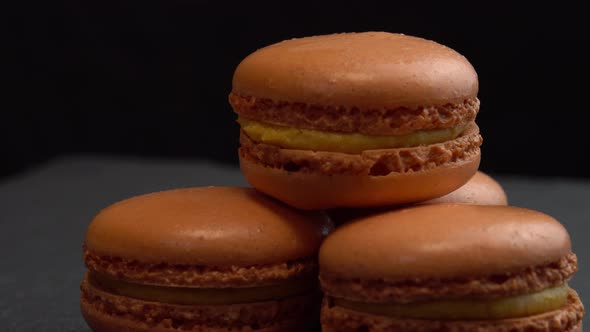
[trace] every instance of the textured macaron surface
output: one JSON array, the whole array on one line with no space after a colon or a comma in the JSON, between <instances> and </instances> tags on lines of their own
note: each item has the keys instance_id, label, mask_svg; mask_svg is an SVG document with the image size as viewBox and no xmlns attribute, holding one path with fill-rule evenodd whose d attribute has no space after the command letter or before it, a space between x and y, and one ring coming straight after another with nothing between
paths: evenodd
<instances>
[{"instance_id":1,"label":"textured macaron surface","mask_svg":"<svg viewBox=\"0 0 590 332\"><path fill-rule=\"evenodd\" d=\"M241 146L239 152L241 158L268 167L285 170L291 172L299 172L329 175L385 176L394 173L403 173L424 171L433 169L437 167L458 164L479 158L482 138L479 134L479 128L473 123L462 135L455 139L440 143L409 148L368 150L355 154L295 149L285 149L271 144L257 143L243 132L240 137Z\"/></svg>"},{"instance_id":2,"label":"textured macaron surface","mask_svg":"<svg viewBox=\"0 0 590 332\"><path fill-rule=\"evenodd\" d=\"M247 188L205 187L173 190L139 196L117 203L101 211L88 227L85 240L86 247L96 253L143 262L158 263L162 262L211 266L246 266L278 263L314 256L322 240L330 228L328 220L322 214L300 212Z\"/></svg>"},{"instance_id":3,"label":"textured macaron surface","mask_svg":"<svg viewBox=\"0 0 590 332\"><path fill-rule=\"evenodd\" d=\"M539 314L516 318L465 320L417 319L398 317L392 317L369 314L336 306L331 306L326 299L322 307L322 331L331 332L349 332L366 331L395 332L399 331L410 332L436 332L440 331L457 332L479 332L483 331L492 332L582 332L582 320L584 313L584 308L577 294L572 291L569 295L566 303L561 309Z\"/></svg>"},{"instance_id":4,"label":"textured macaron surface","mask_svg":"<svg viewBox=\"0 0 590 332\"><path fill-rule=\"evenodd\" d=\"M272 284L282 280L311 275L317 269L316 254L321 242L332 226L328 218L318 212L300 212L248 188L204 187L173 190L139 196L119 202L101 211L89 225L85 239L84 258L89 270L125 280L158 285L206 287L237 287Z\"/></svg>"},{"instance_id":5,"label":"textured macaron surface","mask_svg":"<svg viewBox=\"0 0 590 332\"><path fill-rule=\"evenodd\" d=\"M483 298L505 296L537 291L561 285L577 271L577 258L572 252L569 235L561 224L549 216L539 212L515 207L462 205L458 204L438 204L413 207L361 217L340 227L325 241L320 250L320 279L325 292L334 296L380 303L389 302L409 302L434 298L465 297Z\"/></svg>"},{"instance_id":6,"label":"textured macaron surface","mask_svg":"<svg viewBox=\"0 0 590 332\"><path fill-rule=\"evenodd\" d=\"M364 144L358 145L379 146L378 142L369 142L377 135L407 135L420 131L423 138L435 131L440 136L441 130L457 131L474 120L479 110L478 89L478 77L470 63L456 51L432 41L406 35L381 32L366 32L362 33L348 33L291 39L261 49L246 57L239 65L234 74L232 91L229 100L234 110L242 119L276 126L275 132L280 132L279 128L293 128L322 131L324 141L330 133L353 133L367 136L361 137ZM347 141L358 142L359 137L344 137L336 136L331 141L342 140L342 147L348 147ZM282 142L285 147L290 140L275 134L274 138ZM241 126L250 135L255 135L251 126ZM333 151L317 144L316 150ZM398 136L397 143L411 145L411 142L402 142Z\"/></svg>"},{"instance_id":7,"label":"textured macaron surface","mask_svg":"<svg viewBox=\"0 0 590 332\"><path fill-rule=\"evenodd\" d=\"M460 103L448 103L441 105L418 106L414 108L385 106L373 109L362 109L355 107L333 106L287 102L277 102L265 98L245 97L231 93L228 100L236 113L242 117L264 123L287 127L311 129L345 133L358 133L366 135L402 135L414 132L418 130L429 130L456 127L474 120L479 110L480 102L475 97Z\"/></svg>"},{"instance_id":8,"label":"textured macaron surface","mask_svg":"<svg viewBox=\"0 0 590 332\"><path fill-rule=\"evenodd\" d=\"M120 295L105 291L92 285L88 280L84 280L81 286L82 290L82 310L86 319L93 328L99 327L98 331L120 331L129 329L133 331L252 331L260 329L264 331L299 331L295 327L303 325L303 319L314 314L318 299L316 293L309 293L282 299L249 303L243 303L207 305L182 305L171 303L159 303ZM284 325L292 326L285 330ZM301 323L293 323L294 320Z\"/></svg>"},{"instance_id":9,"label":"textured macaron surface","mask_svg":"<svg viewBox=\"0 0 590 332\"><path fill-rule=\"evenodd\" d=\"M446 195L426 201L419 202L416 204L464 204L487 205L507 205L507 197L505 191L498 182L488 175L478 170L477 173L465 184L456 190ZM404 206L385 206L368 209L367 208L345 209L331 209L326 212L335 225L340 225L349 221L380 212L386 212L393 209L405 207Z\"/></svg>"},{"instance_id":10,"label":"textured macaron surface","mask_svg":"<svg viewBox=\"0 0 590 332\"><path fill-rule=\"evenodd\" d=\"M488 175L480 171L478 171L467 183L458 189L444 196L423 202L423 204L459 203L485 205L507 205L508 202L506 194L502 187L498 182Z\"/></svg>"},{"instance_id":11,"label":"textured macaron surface","mask_svg":"<svg viewBox=\"0 0 590 332\"><path fill-rule=\"evenodd\" d=\"M324 243L320 251L320 264L323 272L336 275L367 279L382 278L401 280L408 278L451 278L491 274L519 270L523 268L556 262L571 253L570 237L564 227L553 218L540 212L514 207L442 204L429 206L413 207L369 216L361 220L353 221L336 230Z\"/></svg>"},{"instance_id":12,"label":"textured macaron surface","mask_svg":"<svg viewBox=\"0 0 590 332\"><path fill-rule=\"evenodd\" d=\"M422 105L443 105L449 103L461 103L476 96L478 89L477 75L469 62L456 51L432 41L404 35L381 32L365 32L327 35L287 40L258 50L243 60L234 73L232 93L239 95L273 100L332 106L343 106L364 108L403 107L413 108Z\"/></svg>"}]
</instances>

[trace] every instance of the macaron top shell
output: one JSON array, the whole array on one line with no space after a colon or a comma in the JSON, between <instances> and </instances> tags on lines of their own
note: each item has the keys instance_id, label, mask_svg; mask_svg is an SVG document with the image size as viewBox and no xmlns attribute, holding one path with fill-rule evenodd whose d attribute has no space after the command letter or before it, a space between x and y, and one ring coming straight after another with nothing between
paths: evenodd
<instances>
[{"instance_id":1,"label":"macaron top shell","mask_svg":"<svg viewBox=\"0 0 590 332\"><path fill-rule=\"evenodd\" d=\"M365 32L361 33L344 33L287 40L258 50L247 57L240 63L234 74L232 92L239 95L266 98L277 101L295 102L329 106L358 107L362 109L371 108L391 108L406 107L411 108L427 105L439 105L462 102L476 97L478 90L478 79L475 70L465 57L450 48L429 40L405 35L382 32Z\"/></svg>"},{"instance_id":2,"label":"macaron top shell","mask_svg":"<svg viewBox=\"0 0 590 332\"><path fill-rule=\"evenodd\" d=\"M499 183L485 173L478 171L468 182L458 189L444 196L422 202L422 204L460 203L468 204L489 205L507 205L508 201L505 191Z\"/></svg>"},{"instance_id":3,"label":"macaron top shell","mask_svg":"<svg viewBox=\"0 0 590 332\"><path fill-rule=\"evenodd\" d=\"M556 262L571 253L570 238L565 228L553 218L543 213L516 207L449 204L438 204L415 207L368 216L350 222L339 228L325 240L320 250L319 260L321 273L346 279L358 278L375 280L438 279L483 276L522 270L529 267Z\"/></svg>"},{"instance_id":4,"label":"macaron top shell","mask_svg":"<svg viewBox=\"0 0 590 332\"><path fill-rule=\"evenodd\" d=\"M200 187L165 191L134 197L114 204L101 211L88 226L85 241L86 250L102 255L149 263L165 262L172 264L184 264L210 266L245 266L280 263L291 260L315 256L321 242L331 228L331 223L324 215L317 212L299 212L273 199L258 193L249 188L213 187Z\"/></svg>"}]
</instances>

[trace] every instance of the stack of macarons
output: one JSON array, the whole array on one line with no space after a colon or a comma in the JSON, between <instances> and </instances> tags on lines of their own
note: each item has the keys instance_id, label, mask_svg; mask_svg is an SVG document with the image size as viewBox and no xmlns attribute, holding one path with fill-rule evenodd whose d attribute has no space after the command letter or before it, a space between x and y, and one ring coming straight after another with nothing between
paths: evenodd
<instances>
[{"instance_id":1,"label":"stack of macarons","mask_svg":"<svg viewBox=\"0 0 590 332\"><path fill-rule=\"evenodd\" d=\"M584 308L576 292L566 284L578 269L567 231L557 220L540 212L509 206L504 190L494 179L479 171L482 139L475 121L479 109L477 73L467 59L455 51L436 42L400 34L369 32L328 35L288 40L261 49L248 56L237 66L229 99L241 126L239 155L241 170L253 188L204 187L172 190L130 198L102 210L89 225L84 242L84 259L88 269L82 285L82 313L93 331L308 331L320 316L322 331L364 332L423 331L581 332Z\"/></svg>"},{"instance_id":2,"label":"stack of macarons","mask_svg":"<svg viewBox=\"0 0 590 332\"><path fill-rule=\"evenodd\" d=\"M424 39L397 34L369 33L341 34L289 40L258 50L243 60L236 70L230 100L241 126L239 157L243 173L253 187L299 209L327 209L338 227L320 247L319 262L321 286L325 296L322 306L321 320L323 331L580 331L584 309L576 293L567 286L567 281L577 270L576 256L572 253L568 233L556 220L539 212L507 206L506 195L498 183L478 170L482 139L474 120L479 110L477 73L467 59L448 47Z\"/></svg>"}]
</instances>

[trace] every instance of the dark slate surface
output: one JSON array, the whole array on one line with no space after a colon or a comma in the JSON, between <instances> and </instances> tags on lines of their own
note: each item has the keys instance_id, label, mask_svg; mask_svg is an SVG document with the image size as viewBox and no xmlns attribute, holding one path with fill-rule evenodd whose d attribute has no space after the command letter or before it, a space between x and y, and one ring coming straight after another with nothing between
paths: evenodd
<instances>
[{"instance_id":1,"label":"dark slate surface","mask_svg":"<svg viewBox=\"0 0 590 332\"><path fill-rule=\"evenodd\" d=\"M84 271L81 255L82 240L87 224L100 209L119 200L138 194L178 187L213 185L247 185L237 169L206 162L180 162L79 157L57 160L29 173L0 182L0 251L2 255L0 266L0 325L4 331L89 331L80 315L78 306L79 290L78 286ZM579 257L580 270L571 283L586 303L590 303L590 243L587 239L590 229L590 181L566 179L537 179L521 177L500 177L500 181L507 191L511 204L536 209L552 215L562 222L570 232L575 250ZM585 325L590 327L590 321L586 317Z\"/></svg>"}]
</instances>

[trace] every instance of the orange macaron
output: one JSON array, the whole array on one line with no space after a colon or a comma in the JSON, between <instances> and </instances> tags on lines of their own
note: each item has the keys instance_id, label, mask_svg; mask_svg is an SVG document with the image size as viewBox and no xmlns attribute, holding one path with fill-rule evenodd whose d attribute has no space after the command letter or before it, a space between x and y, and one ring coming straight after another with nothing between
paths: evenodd
<instances>
[{"instance_id":1,"label":"orange macaron","mask_svg":"<svg viewBox=\"0 0 590 332\"><path fill-rule=\"evenodd\" d=\"M456 190L446 195L427 201L421 202L421 204L461 203L464 204L487 205L507 205L508 201L507 196L502 186L494 179L483 172L478 171L468 182Z\"/></svg>"},{"instance_id":2,"label":"orange macaron","mask_svg":"<svg viewBox=\"0 0 590 332\"><path fill-rule=\"evenodd\" d=\"M332 227L328 219L319 213L297 211L273 199L246 188L216 187L205 187L166 191L134 197L109 206L98 214L88 227L84 243L84 260L88 270L81 286L81 305L83 316L94 331L218 331L300 331L312 321L318 307L317 264L317 252L321 242Z\"/></svg>"},{"instance_id":3,"label":"orange macaron","mask_svg":"<svg viewBox=\"0 0 590 332\"><path fill-rule=\"evenodd\" d=\"M502 186L498 182L488 175L478 170L475 175L465 184L456 190L443 196L429 200L416 203L414 204L437 204L450 203L463 204L486 205L508 205L507 196ZM335 224L338 225L354 219L372 214L385 212L396 209L407 207L406 204L401 206L390 206L371 208L344 208L327 210L326 212Z\"/></svg>"},{"instance_id":4,"label":"orange macaron","mask_svg":"<svg viewBox=\"0 0 590 332\"><path fill-rule=\"evenodd\" d=\"M372 215L354 220L336 229L322 244L319 257L321 285L325 295L321 316L323 332L461 331L518 332L580 332L584 308L576 292L567 286L567 282L577 270L577 259L571 248L570 238L565 228L553 218L543 213L517 207L452 204L434 204L418 206Z\"/></svg>"},{"instance_id":5,"label":"orange macaron","mask_svg":"<svg viewBox=\"0 0 590 332\"><path fill-rule=\"evenodd\" d=\"M239 156L242 171L248 181L259 190L300 209L320 209L340 207L369 207L422 201L444 195L458 188L470 179L479 167L482 138L474 121L479 109L477 73L467 59L456 51L430 40L399 34L380 32L365 32L328 35L287 40L258 50L244 59L235 70L230 100L241 127Z\"/></svg>"}]
</instances>

